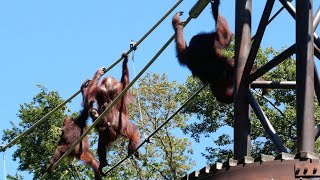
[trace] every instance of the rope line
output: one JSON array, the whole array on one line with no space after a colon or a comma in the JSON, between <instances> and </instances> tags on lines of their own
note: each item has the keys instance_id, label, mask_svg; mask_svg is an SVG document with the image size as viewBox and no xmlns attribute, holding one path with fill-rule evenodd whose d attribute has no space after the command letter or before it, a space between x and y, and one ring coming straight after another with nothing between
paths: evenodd
<instances>
[{"instance_id":1,"label":"rope line","mask_svg":"<svg viewBox=\"0 0 320 180\"><path fill-rule=\"evenodd\" d=\"M153 27L139 40L135 43L134 47L131 48L124 54L129 55L137 46L138 48L138 45L142 43L143 40L153 32L153 30L157 28L159 24L161 24L164 19L166 19L169 14L184 0L180 0L170 9L169 10ZM108 71L120 62L123 58L122 55L118 60L111 65L107 70Z\"/></svg>"},{"instance_id":2,"label":"rope line","mask_svg":"<svg viewBox=\"0 0 320 180\"><path fill-rule=\"evenodd\" d=\"M150 142L150 138L154 135L165 125L177 114L197 95L200 91L204 89L205 85L201 85L203 86L201 87L194 93L183 103L179 109L174 112L176 113L174 113L162 124L151 134L137 147L135 151L136 151L140 148L146 143ZM135 153L130 153L132 154L129 154L108 170L105 172L106 174L113 170L134 154Z\"/></svg>"},{"instance_id":3,"label":"rope line","mask_svg":"<svg viewBox=\"0 0 320 180\"><path fill-rule=\"evenodd\" d=\"M143 117L142 116L142 114L140 99L140 93L138 88L138 84L136 82L135 86L137 94L137 99L138 105L140 116L140 121ZM136 70L134 60L135 54L135 50L133 50L132 54L132 58L133 68L134 76L136 76Z\"/></svg>"},{"instance_id":4,"label":"rope line","mask_svg":"<svg viewBox=\"0 0 320 180\"><path fill-rule=\"evenodd\" d=\"M29 129L22 133L17 137L13 140L3 147L1 148L0 146L0 151L5 151L6 149L7 148L12 146L19 140L23 137L27 135L33 131L36 128L43 122L47 119L54 113L75 97L82 91L79 90L69 98L63 102L55 108L48 113L38 121L29 128Z\"/></svg>"},{"instance_id":5,"label":"rope line","mask_svg":"<svg viewBox=\"0 0 320 180\"><path fill-rule=\"evenodd\" d=\"M0 147L0 152L3 151L4 151L9 147L13 146L16 142L33 131L36 128L43 122L47 119L54 113L62 107L67 103L77 96L81 91L79 89L78 91L65 101L59 105L51 111L38 121L31 127L6 145L5 147ZM179 0L157 23L135 44L135 48L136 47L153 32L153 30L157 28L160 23L179 5L183 0ZM123 58L122 56L105 70L107 72L110 70L120 62ZM133 49L134 48L130 48L126 53L128 56Z\"/></svg>"}]
</instances>

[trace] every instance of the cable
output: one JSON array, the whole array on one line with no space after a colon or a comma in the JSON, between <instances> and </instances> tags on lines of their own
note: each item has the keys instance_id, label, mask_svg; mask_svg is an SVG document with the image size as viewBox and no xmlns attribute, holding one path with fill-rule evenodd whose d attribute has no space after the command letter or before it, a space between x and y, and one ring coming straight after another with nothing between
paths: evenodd
<instances>
[{"instance_id":1,"label":"cable","mask_svg":"<svg viewBox=\"0 0 320 180\"><path fill-rule=\"evenodd\" d=\"M205 85L201 85L203 86L201 87L192 95L184 102L178 110L174 113L161 125L151 134L139 145L135 151L136 151L145 144L145 143L150 142L150 138L154 135L165 125L178 113L184 108L184 106L188 104L200 91L204 89ZM108 173L124 162L126 160L134 154L135 153L130 153L132 154L129 154L108 170L105 173L107 174Z\"/></svg>"},{"instance_id":2,"label":"cable","mask_svg":"<svg viewBox=\"0 0 320 180\"><path fill-rule=\"evenodd\" d=\"M0 147L0 152L5 150L13 145L19 140L30 133L36 128L44 121L50 117L51 115L62 107L68 102L70 101L75 97L82 91L78 90L77 92L65 101L59 105L34 124L34 125L24 132L17 137L5 146L4 147ZM157 23L135 44L135 48L136 47L149 35L150 35L153 30L170 14L183 0L179 0ZM123 58L122 56L105 70L107 72L110 70L120 62ZM130 48L126 53L128 55L133 49L134 48Z\"/></svg>"},{"instance_id":3,"label":"cable","mask_svg":"<svg viewBox=\"0 0 320 180\"><path fill-rule=\"evenodd\" d=\"M131 40L130 47L130 48L134 48L132 52L132 58L133 68L134 76L136 76L136 72L134 60L136 47L135 45L136 43L132 41ZM140 118L140 119L144 118L142 116L141 106L140 99L139 93L140 94L137 83L136 82L135 86L137 94L138 108L139 108Z\"/></svg>"}]
</instances>

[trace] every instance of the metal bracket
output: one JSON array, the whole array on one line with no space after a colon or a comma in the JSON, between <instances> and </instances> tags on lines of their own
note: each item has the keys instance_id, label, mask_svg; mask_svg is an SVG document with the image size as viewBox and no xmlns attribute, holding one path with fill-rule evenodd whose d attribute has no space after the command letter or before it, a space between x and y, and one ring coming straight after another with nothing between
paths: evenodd
<instances>
[{"instance_id":1,"label":"metal bracket","mask_svg":"<svg viewBox=\"0 0 320 180\"><path fill-rule=\"evenodd\" d=\"M300 163L302 162L295 164L295 170L294 168L295 176L298 177L320 177L320 165L317 161L317 163L311 163L305 162L307 163Z\"/></svg>"}]
</instances>

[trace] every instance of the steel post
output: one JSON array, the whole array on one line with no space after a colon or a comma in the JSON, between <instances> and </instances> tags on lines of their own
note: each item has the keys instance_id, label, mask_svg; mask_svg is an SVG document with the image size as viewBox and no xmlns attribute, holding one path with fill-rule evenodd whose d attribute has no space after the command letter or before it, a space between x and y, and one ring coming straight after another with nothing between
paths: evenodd
<instances>
[{"instance_id":1,"label":"steel post","mask_svg":"<svg viewBox=\"0 0 320 180\"><path fill-rule=\"evenodd\" d=\"M313 9L312 11L313 0L300 0L295 2L297 7L296 12L296 67L297 75L296 73L297 89L297 109L297 148L298 152L314 152L315 144L314 139L315 135L314 126L315 126L314 119L314 65L313 54L314 50L313 31Z\"/></svg>"},{"instance_id":2,"label":"steel post","mask_svg":"<svg viewBox=\"0 0 320 180\"><path fill-rule=\"evenodd\" d=\"M235 29L235 68L235 86L234 93L235 91L234 112L234 158L239 159L245 156L251 156L251 150L250 123L249 104L247 99L246 94L249 88L248 86L244 87L242 91L238 91L239 89L243 71L247 60L250 49L251 43L251 18L252 0L236 0L236 7L235 20L236 24Z\"/></svg>"}]
</instances>

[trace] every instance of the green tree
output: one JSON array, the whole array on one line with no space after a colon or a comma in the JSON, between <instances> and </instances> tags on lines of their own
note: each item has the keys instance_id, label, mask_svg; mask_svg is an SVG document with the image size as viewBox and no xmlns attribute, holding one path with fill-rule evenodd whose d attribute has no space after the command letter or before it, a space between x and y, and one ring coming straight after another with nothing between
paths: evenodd
<instances>
[{"instance_id":1,"label":"green tree","mask_svg":"<svg viewBox=\"0 0 320 180\"><path fill-rule=\"evenodd\" d=\"M186 113L195 115L197 120L189 125L184 130L184 132L189 134L198 142L208 141L206 138L210 137L214 139L211 144L215 145L206 147L204 155L210 164L216 161L224 161L229 157L233 157L233 104L228 105L217 102L210 92L211 91L207 88L184 109L185 114ZM295 133L296 125L295 121L296 113L296 95L294 90L282 89L274 89L262 98L260 90L251 90L255 95L255 97L272 124L284 144L289 150L290 153L296 153L296 144ZM251 133L252 143L252 156L256 156L263 153L264 154L275 155L278 153L274 145L264 130L260 122L254 114L253 112L251 121L252 127ZM279 65L266 74L262 77L267 80L280 81L295 81L296 72L295 71L295 60L291 57L290 57ZM267 60L275 56L280 53L272 48L268 48L264 49L260 49L256 59L256 66L258 67L267 62ZM184 85L180 90L181 93L188 95L201 86L201 82L199 80L189 77ZM230 129L229 132L225 132L218 136L214 133L220 128L225 128ZM315 119L318 120L320 111L318 106L315 107ZM229 49L226 54L233 56Z\"/></svg>"},{"instance_id":2,"label":"green tree","mask_svg":"<svg viewBox=\"0 0 320 180\"><path fill-rule=\"evenodd\" d=\"M133 158L129 159L109 173L105 179L177 179L187 173L194 164L189 157L192 152L191 146L187 138L180 138L174 135L186 127L185 123L188 117L183 114L178 114L156 134L154 136L151 143L146 144L139 149L140 153L140 160ZM182 98L179 93L180 85L175 82L168 82L166 75L148 74L139 81L139 89L132 89L132 102L129 108L130 118L133 123L138 125L142 140L149 135L158 127L177 109ZM42 124L32 133L17 144L17 149L13 156L14 160L19 160L19 170L23 171L27 171L34 174L34 179L37 179L44 174L46 165L52 156L61 133L60 129L64 118L72 112L65 107L63 107ZM18 116L21 120L18 126L12 123L12 129L8 129L4 131L3 140L9 142L29 128L38 120L62 102L62 100L57 92L50 92L42 86L39 86L41 92L34 97L32 102L21 105ZM93 175L92 170L78 161L74 160L72 161L63 161L54 172L49 175L47 179L92 179ZM127 155L127 148L128 140L121 138L114 143L108 152L108 162L112 164L116 163ZM10 179L20 179L21 175L10 176ZM96 143L96 136L93 137L91 143ZM92 149L96 149L96 144L94 144Z\"/></svg>"},{"instance_id":3,"label":"green tree","mask_svg":"<svg viewBox=\"0 0 320 180\"><path fill-rule=\"evenodd\" d=\"M141 179L145 180L152 179L177 179L185 175L190 168L194 165L194 162L189 158L192 151L190 144L187 138L179 138L175 135L181 128L185 128L188 116L182 114L178 114L167 124L152 137L152 142L144 145L139 149L140 153L140 160L138 160L131 158L111 172L110 179ZM172 114L178 109L179 103L181 97L178 92L180 86L175 82L168 82L166 75L160 76L156 74L148 74L139 81L139 88L131 90L134 100L130 107L130 118L133 123L138 125L142 140L153 132ZM122 139L116 144L115 144L109 152L108 161L112 163L116 163L122 158L127 155L127 141Z\"/></svg>"},{"instance_id":4,"label":"green tree","mask_svg":"<svg viewBox=\"0 0 320 180\"><path fill-rule=\"evenodd\" d=\"M19 165L18 169L21 171L25 171L34 174L34 179L39 179L44 173L48 162L53 155L58 141L60 137L63 120L67 115L65 114L71 112L65 106L52 115L29 135L20 140L17 145L17 149L12 156L14 161L19 160ZM20 134L28 129L37 121L53 109L63 102L57 91L49 92L44 86L38 85L40 92L33 98L32 102L20 105L20 109L17 115L20 118L21 122L17 125L11 122L13 128L11 129L4 130L4 134L2 138L5 141L10 142ZM64 161L55 171L48 176L48 179L63 179L77 177L93 178L93 174L90 169L90 168L83 165L74 160L70 162ZM11 176L9 177L13 179L19 179L22 177L16 174L15 177Z\"/></svg>"}]
</instances>

